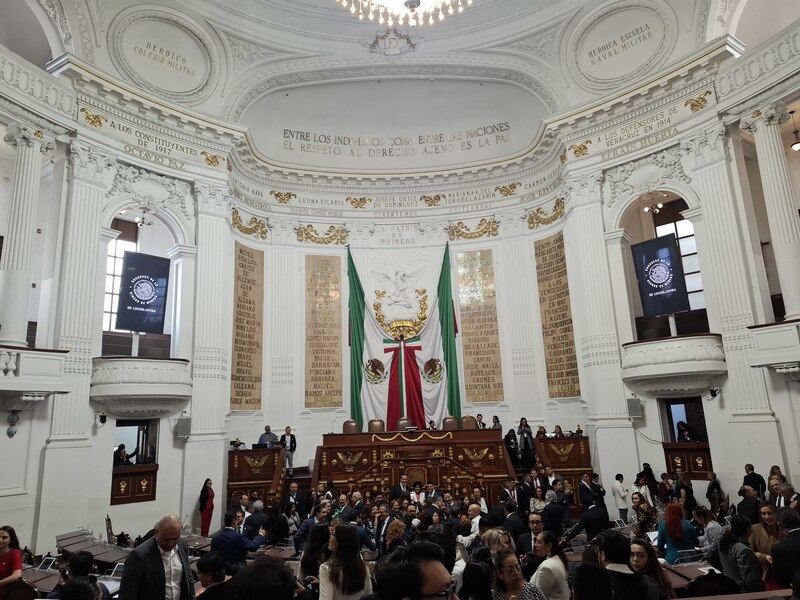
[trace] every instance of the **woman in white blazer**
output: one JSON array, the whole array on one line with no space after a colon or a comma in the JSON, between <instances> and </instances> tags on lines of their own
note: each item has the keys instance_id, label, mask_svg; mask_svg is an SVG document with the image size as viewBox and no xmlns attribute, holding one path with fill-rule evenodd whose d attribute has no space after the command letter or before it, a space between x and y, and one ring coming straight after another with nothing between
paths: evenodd
<instances>
[{"instance_id":1,"label":"woman in white blazer","mask_svg":"<svg viewBox=\"0 0 800 600\"><path fill-rule=\"evenodd\" d=\"M558 543L558 537L552 532L544 530L535 537L534 548L537 557L544 558L531 579L531 583L538 586L549 600L570 600L570 591L567 579L567 561Z\"/></svg>"}]
</instances>

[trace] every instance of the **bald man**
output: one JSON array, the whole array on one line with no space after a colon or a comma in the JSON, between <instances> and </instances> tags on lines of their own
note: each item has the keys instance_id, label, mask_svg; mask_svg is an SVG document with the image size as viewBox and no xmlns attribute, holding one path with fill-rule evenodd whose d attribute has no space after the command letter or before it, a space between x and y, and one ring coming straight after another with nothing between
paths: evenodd
<instances>
[{"instance_id":1,"label":"bald man","mask_svg":"<svg viewBox=\"0 0 800 600\"><path fill-rule=\"evenodd\" d=\"M188 549L185 543L180 541L182 526L180 518L176 515L166 515L155 524L155 535L132 551L125 563L119 593L118 600L189 600L195 597L188 556Z\"/></svg>"}]
</instances>

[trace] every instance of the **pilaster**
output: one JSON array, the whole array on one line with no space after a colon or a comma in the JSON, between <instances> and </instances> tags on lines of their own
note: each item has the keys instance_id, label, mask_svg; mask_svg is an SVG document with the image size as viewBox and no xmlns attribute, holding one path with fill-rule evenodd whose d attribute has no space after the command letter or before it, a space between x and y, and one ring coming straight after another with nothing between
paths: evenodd
<instances>
[{"instance_id":1,"label":"pilaster","mask_svg":"<svg viewBox=\"0 0 800 600\"><path fill-rule=\"evenodd\" d=\"M630 256L631 237L625 230L621 229L605 233L606 248L613 301L618 339L623 343L636 340L635 313L628 282L635 281L635 276L629 266L631 265Z\"/></svg>"},{"instance_id":2,"label":"pilaster","mask_svg":"<svg viewBox=\"0 0 800 600\"><path fill-rule=\"evenodd\" d=\"M740 127L751 132L754 136L759 169L761 176L772 246L785 307L787 320L800 318L800 271L797 267L800 262L800 218L789 175L783 142L779 126L789 118L784 105L777 103L769 103L740 120Z\"/></svg>"},{"instance_id":3,"label":"pilaster","mask_svg":"<svg viewBox=\"0 0 800 600\"><path fill-rule=\"evenodd\" d=\"M17 125L2 139L16 149L15 162L11 185L9 219L3 254L0 260L0 344L27 347L26 340L31 290L31 246L34 233L34 219L39 199L42 155L54 148L54 142L45 139L44 132Z\"/></svg>"},{"instance_id":4,"label":"pilaster","mask_svg":"<svg viewBox=\"0 0 800 600\"><path fill-rule=\"evenodd\" d=\"M172 264L173 300L174 304L173 311L174 316L171 343L170 356L174 358L188 358L192 356L194 336L193 326L194 322L194 299L196 291L196 279L197 247L183 244L178 244L167 250L167 255Z\"/></svg>"}]
</instances>

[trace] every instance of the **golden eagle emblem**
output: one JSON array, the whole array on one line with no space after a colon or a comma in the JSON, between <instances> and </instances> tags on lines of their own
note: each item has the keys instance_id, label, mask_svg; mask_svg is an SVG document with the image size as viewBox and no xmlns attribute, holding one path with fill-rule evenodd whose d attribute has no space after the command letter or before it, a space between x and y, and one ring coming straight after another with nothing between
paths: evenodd
<instances>
[{"instance_id":1,"label":"golden eagle emblem","mask_svg":"<svg viewBox=\"0 0 800 600\"><path fill-rule=\"evenodd\" d=\"M480 466L484 458L487 454L489 450L488 446L487 448L480 449L476 448L464 448L463 451L466 456L472 464L474 466Z\"/></svg>"},{"instance_id":2,"label":"golden eagle emblem","mask_svg":"<svg viewBox=\"0 0 800 600\"><path fill-rule=\"evenodd\" d=\"M560 462L566 462L575 444L571 443L567 444L562 443L560 444L551 444L550 447L557 457Z\"/></svg>"},{"instance_id":3,"label":"golden eagle emblem","mask_svg":"<svg viewBox=\"0 0 800 600\"><path fill-rule=\"evenodd\" d=\"M337 455L343 466L344 472L350 472L354 471L356 466L361 458L364 452L351 453L353 452L344 452L346 453L337 452Z\"/></svg>"},{"instance_id":4,"label":"golden eagle emblem","mask_svg":"<svg viewBox=\"0 0 800 600\"><path fill-rule=\"evenodd\" d=\"M245 460L249 466L252 474L261 474L262 470L270 456L271 455L265 455L260 457L256 457L244 456Z\"/></svg>"}]
</instances>

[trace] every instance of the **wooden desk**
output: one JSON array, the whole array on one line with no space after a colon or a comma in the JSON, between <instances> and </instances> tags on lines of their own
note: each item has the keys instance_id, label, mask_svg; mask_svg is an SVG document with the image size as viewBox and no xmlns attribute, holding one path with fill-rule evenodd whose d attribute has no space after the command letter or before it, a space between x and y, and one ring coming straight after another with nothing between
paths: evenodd
<instances>
[{"instance_id":1,"label":"wooden desk","mask_svg":"<svg viewBox=\"0 0 800 600\"><path fill-rule=\"evenodd\" d=\"M23 580L33 585L45 596L51 592L58 583L59 573L51 571L42 571L35 569L25 569L22 575Z\"/></svg>"},{"instance_id":2,"label":"wooden desk","mask_svg":"<svg viewBox=\"0 0 800 600\"><path fill-rule=\"evenodd\" d=\"M194 550L200 554L204 554L210 551L211 542L211 538L207 538L196 534L190 534L189 536L183 537L180 539L186 543L190 550Z\"/></svg>"},{"instance_id":3,"label":"wooden desk","mask_svg":"<svg viewBox=\"0 0 800 600\"><path fill-rule=\"evenodd\" d=\"M113 569L116 564L123 563L125 562L130 554L131 549L119 547L110 547L103 552L95 555L94 559L99 571L102 573Z\"/></svg>"},{"instance_id":4,"label":"wooden desk","mask_svg":"<svg viewBox=\"0 0 800 600\"><path fill-rule=\"evenodd\" d=\"M377 491L386 491L399 481L401 474L407 474L409 481L433 482L437 488L450 491L456 496L470 495L473 486L480 486L489 506L497 504L502 482L517 479L512 464L506 453L501 431L489 429L466 430L333 434L324 434L322 445L317 448L312 484L332 480L339 489L358 482L358 487L365 491L368 501Z\"/></svg>"},{"instance_id":5,"label":"wooden desk","mask_svg":"<svg viewBox=\"0 0 800 600\"><path fill-rule=\"evenodd\" d=\"M58 546L63 545L62 542L69 539L79 537L84 537L90 535L88 531L84 530L77 530L72 532L61 534L56 536L56 541Z\"/></svg>"},{"instance_id":6,"label":"wooden desk","mask_svg":"<svg viewBox=\"0 0 800 600\"><path fill-rule=\"evenodd\" d=\"M62 556L67 559L75 553L79 551L86 550L97 545L98 541L94 539L90 539L86 540L80 540L61 547Z\"/></svg>"},{"instance_id":7,"label":"wooden desk","mask_svg":"<svg viewBox=\"0 0 800 600\"><path fill-rule=\"evenodd\" d=\"M782 590L760 592L754 592L734 594L729 594L710 597L700 597L695 600L765 600L772 597L789 598L792 594L792 589L784 589Z\"/></svg>"}]
</instances>

